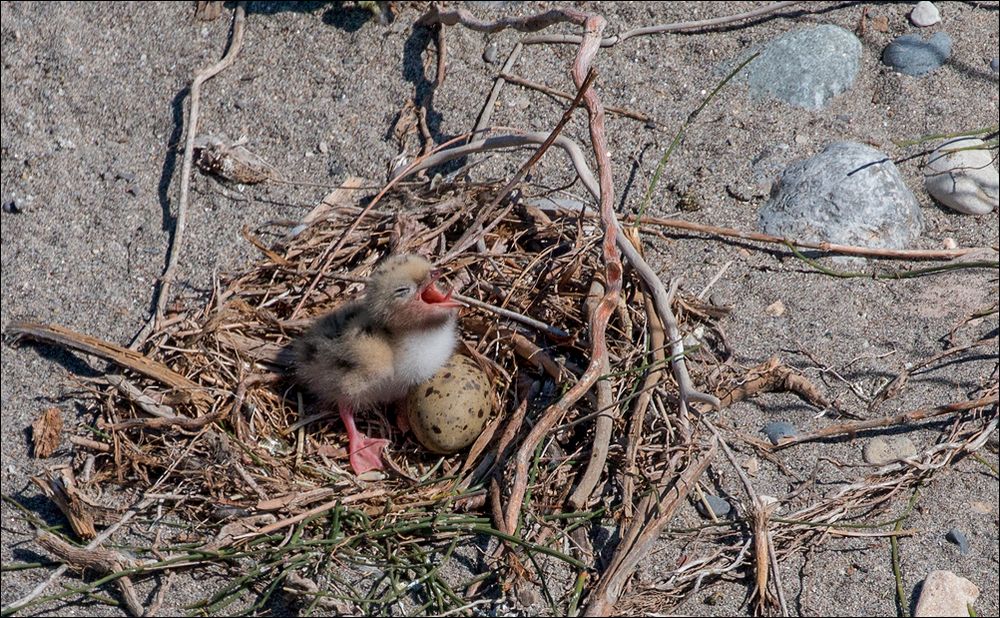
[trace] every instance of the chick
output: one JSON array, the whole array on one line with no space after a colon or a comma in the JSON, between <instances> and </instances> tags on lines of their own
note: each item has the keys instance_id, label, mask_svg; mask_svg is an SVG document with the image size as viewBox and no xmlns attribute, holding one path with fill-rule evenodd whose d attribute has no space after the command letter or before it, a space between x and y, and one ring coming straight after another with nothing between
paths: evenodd
<instances>
[{"instance_id":1,"label":"chick","mask_svg":"<svg viewBox=\"0 0 1000 618\"><path fill-rule=\"evenodd\" d=\"M451 357L457 341L457 308L462 305L451 298L451 291L444 293L434 284L441 275L426 259L413 254L389 257L372 274L363 299L346 305L318 320L295 344L295 361L297 376L306 387L325 402L337 405L348 435L351 466L357 475L382 466L381 452L388 440L368 438L355 427L354 411L369 409L379 404L403 399L410 388L430 379Z\"/></svg>"}]
</instances>

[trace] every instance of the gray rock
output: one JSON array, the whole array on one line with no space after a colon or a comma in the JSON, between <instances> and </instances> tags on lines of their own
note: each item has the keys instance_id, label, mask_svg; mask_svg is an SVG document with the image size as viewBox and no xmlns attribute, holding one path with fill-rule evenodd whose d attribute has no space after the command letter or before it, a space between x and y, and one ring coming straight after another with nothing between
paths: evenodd
<instances>
[{"instance_id":1,"label":"gray rock","mask_svg":"<svg viewBox=\"0 0 1000 618\"><path fill-rule=\"evenodd\" d=\"M723 498L709 494L705 494L705 501L696 501L696 509L702 517L709 519L712 517L705 506L704 502L707 502L716 518L723 518L727 516L731 510L731 506L729 502Z\"/></svg>"},{"instance_id":2,"label":"gray rock","mask_svg":"<svg viewBox=\"0 0 1000 618\"><path fill-rule=\"evenodd\" d=\"M759 222L764 233L804 240L829 242L870 247L904 248L920 235L923 226L922 215L917 200L909 190L891 159L882 153L865 145L848 142L838 142L830 145L812 158L797 162L786 168L772 187L770 200L760 209Z\"/></svg>"},{"instance_id":3,"label":"gray rock","mask_svg":"<svg viewBox=\"0 0 1000 618\"><path fill-rule=\"evenodd\" d=\"M882 465L894 461L911 457L916 454L916 448L912 441L904 436L888 438L888 439L877 436L866 442L863 451L863 458L868 464Z\"/></svg>"},{"instance_id":4,"label":"gray rock","mask_svg":"<svg viewBox=\"0 0 1000 618\"><path fill-rule=\"evenodd\" d=\"M761 430L773 444L777 445L782 438L793 436L797 434L797 430L792 424L782 421L777 422L771 422L765 425Z\"/></svg>"},{"instance_id":5,"label":"gray rock","mask_svg":"<svg viewBox=\"0 0 1000 618\"><path fill-rule=\"evenodd\" d=\"M940 21L940 14L938 8L931 2L925 0L918 3L910 13L910 19L913 24L919 27L927 27L935 24Z\"/></svg>"},{"instance_id":6,"label":"gray rock","mask_svg":"<svg viewBox=\"0 0 1000 618\"><path fill-rule=\"evenodd\" d=\"M967 579L959 577L952 572L939 570L930 572L923 582L920 594L913 615L917 617L948 616L969 616L968 608L978 597L980 593L979 588Z\"/></svg>"},{"instance_id":7,"label":"gray rock","mask_svg":"<svg viewBox=\"0 0 1000 618\"><path fill-rule=\"evenodd\" d=\"M943 32L937 32L926 42L917 34L903 35L893 40L885 49L882 56L883 63L904 74L917 77L925 75L936 69L946 62L951 55L952 47L952 41L950 36Z\"/></svg>"},{"instance_id":8,"label":"gray rock","mask_svg":"<svg viewBox=\"0 0 1000 618\"><path fill-rule=\"evenodd\" d=\"M482 57L484 61L490 64L497 62L498 56L498 46L496 42L490 41L485 47L483 52Z\"/></svg>"},{"instance_id":9,"label":"gray rock","mask_svg":"<svg viewBox=\"0 0 1000 618\"><path fill-rule=\"evenodd\" d=\"M929 155L927 164L924 169L924 182L926 190L939 202L962 213L979 215L991 212L1000 202L1000 176L993 164L993 156L982 140L975 138L959 138L943 143Z\"/></svg>"},{"instance_id":10,"label":"gray rock","mask_svg":"<svg viewBox=\"0 0 1000 618\"><path fill-rule=\"evenodd\" d=\"M968 554L970 548L967 537L963 532L956 528L951 528L946 535L946 540L958 546L959 550L962 555Z\"/></svg>"},{"instance_id":11,"label":"gray rock","mask_svg":"<svg viewBox=\"0 0 1000 618\"><path fill-rule=\"evenodd\" d=\"M990 62L990 66L991 70L995 73L1000 73L1000 57L994 56Z\"/></svg>"},{"instance_id":12,"label":"gray rock","mask_svg":"<svg viewBox=\"0 0 1000 618\"><path fill-rule=\"evenodd\" d=\"M856 36L847 30L831 25L821 25L814 28L793 31L780 36L766 44L758 56L744 69L751 94L760 97L775 97L791 105L816 110L823 108L831 98L850 88L859 69L862 46Z\"/></svg>"}]
</instances>

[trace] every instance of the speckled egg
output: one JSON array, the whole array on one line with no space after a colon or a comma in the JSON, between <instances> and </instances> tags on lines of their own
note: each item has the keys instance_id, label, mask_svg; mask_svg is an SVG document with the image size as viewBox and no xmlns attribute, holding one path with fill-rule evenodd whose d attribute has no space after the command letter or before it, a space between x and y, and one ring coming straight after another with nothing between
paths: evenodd
<instances>
[{"instance_id":1,"label":"speckled egg","mask_svg":"<svg viewBox=\"0 0 1000 618\"><path fill-rule=\"evenodd\" d=\"M407 399L407 415L410 426L418 441L431 452L442 454L451 454L472 444L480 434L491 416L493 399L488 378L475 362L456 353L430 380L414 388Z\"/></svg>"}]
</instances>

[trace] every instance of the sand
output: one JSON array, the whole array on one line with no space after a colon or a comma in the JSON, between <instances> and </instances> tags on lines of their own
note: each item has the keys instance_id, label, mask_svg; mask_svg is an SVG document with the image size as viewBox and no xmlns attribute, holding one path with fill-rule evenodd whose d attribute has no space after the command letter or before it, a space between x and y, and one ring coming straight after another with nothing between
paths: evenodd
<instances>
[{"instance_id":1,"label":"sand","mask_svg":"<svg viewBox=\"0 0 1000 618\"><path fill-rule=\"evenodd\" d=\"M196 70L220 58L226 43L230 13L211 23L194 22L192 3L80 4L2 3L2 201L21 211L2 214L2 329L24 319L56 324L126 345L149 316L153 282L163 269L176 208L187 84ZM745 49L792 28L828 22L854 31L867 9L861 70L852 89L818 113L750 99L744 87L731 86L699 117L652 198L652 213L753 231L764 194L752 164L761 159L776 169L843 139L868 143L895 157L905 154L892 141L997 124L998 80L987 64L999 50L997 3L940 3L942 24L956 42L950 64L920 80L894 74L879 63L880 52L892 37L914 30L905 17L911 5L817 3L744 26L691 34L638 37L598 54L599 90L606 104L634 108L657 119L657 129L620 116L607 121L620 212L634 212L662 153L685 118L718 79L718 67ZM311 2L251 4L245 46L234 66L206 85L202 101L201 131L246 137L248 147L293 179L333 186L352 174L381 184L399 151L390 130L406 99L428 87L434 48L419 57L427 32L410 28L421 9L405 2L394 24L380 25L358 10ZM686 234L670 234L647 251L665 279L683 274L686 289L698 292L729 263L710 293L735 310L723 324L739 363L754 364L774 354L804 371L845 407L858 410L887 377L943 349L941 338L972 311L997 303L997 273L978 269L901 281L835 279L817 274L784 252ZM976 606L980 615L998 615L998 478L968 457L936 475L907 524L918 532L900 542L906 594L932 569L951 569L983 590ZM5 344L2 348L2 489L53 524L63 520L28 478L68 456L68 443L49 461L31 459L28 426L45 407L58 405L72 428L88 420L74 399L69 375L95 375L104 368L100 363L47 346ZM195 172L177 288L208 293L215 274L246 269L256 252L240 235L240 229L274 219L299 219L329 191L321 187L270 184L239 189ZM788 559L781 568L791 611L801 615L896 615L888 539L882 538L834 539ZM499 67L480 58L489 41L497 45L501 62L519 35L448 29L448 79L434 97L428 125L439 140L471 129ZM996 381L996 314L962 330L959 342L993 333L992 346L920 376L882 414L963 400L986 378ZM918 247L940 248L948 237L962 246L997 246L998 214L964 217L940 208L922 191L918 158L899 167L921 204L926 226ZM683 3L582 3L607 17L611 34L638 26L725 15L763 4ZM859 463L862 440L804 445L781 453L784 463L823 492L855 474L851 469L817 465L818 456ZM752 434L768 420L788 420L807 430L829 422L791 395L771 395L733 406L723 414L725 421ZM533 130L550 130L565 104L533 91L506 86L493 123ZM698 593L670 612L695 615L748 614L746 572ZM528 48L514 73L568 91L572 45ZM666 541L644 561L629 596L656 608L656 586L692 548ZM2 503L2 563L43 560L17 510ZM161 613L176 613L222 584L181 575ZM43 569L2 573L4 606L43 580ZM781 497L801 488L765 462L755 482L758 492ZM570 177L564 161L550 154L532 178L535 183L557 187ZM90 602L39 608L42 613L62 615L120 615L121 609ZM547 3L468 8L488 17L535 12ZM954 526L968 534L972 551L963 557L943 536ZM737 497L742 492L733 472L721 466L720 486ZM565 133L586 144L585 114L577 114ZM918 448L926 447L937 433L935 429L909 433ZM479 172L500 175L523 159L518 156ZM699 521L689 505L677 517L678 526ZM779 299L786 310L775 318L764 309ZM871 27L876 17L887 17L887 33ZM681 213L693 195L700 209ZM998 455L981 453L995 467ZM891 512L906 506L900 495ZM153 581L139 587L151 595Z\"/></svg>"}]
</instances>

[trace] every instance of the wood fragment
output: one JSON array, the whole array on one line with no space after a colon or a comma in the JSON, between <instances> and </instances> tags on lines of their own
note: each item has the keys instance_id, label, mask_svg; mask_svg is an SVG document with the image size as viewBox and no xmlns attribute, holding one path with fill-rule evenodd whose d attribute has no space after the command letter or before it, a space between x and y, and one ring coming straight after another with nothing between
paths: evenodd
<instances>
[{"instance_id":1,"label":"wood fragment","mask_svg":"<svg viewBox=\"0 0 1000 618\"><path fill-rule=\"evenodd\" d=\"M109 575L137 566L136 562L117 551L101 548L81 548L73 546L54 534L39 529L36 533L36 542L43 548L62 562L80 570L91 570L101 575ZM133 616L144 616L144 610L129 576L121 576L116 581L129 614Z\"/></svg>"},{"instance_id":2,"label":"wood fragment","mask_svg":"<svg viewBox=\"0 0 1000 618\"><path fill-rule=\"evenodd\" d=\"M161 363L157 362L138 352L59 326L19 322L11 325L8 329L9 333L20 336L24 336L88 353L105 359L154 379L176 390L178 394L189 399L196 404L205 404L211 399L210 395L199 385L178 374Z\"/></svg>"},{"instance_id":3,"label":"wood fragment","mask_svg":"<svg viewBox=\"0 0 1000 618\"><path fill-rule=\"evenodd\" d=\"M67 466L62 466L44 476L35 476L31 479L49 499L53 501L67 519L75 533L82 539L93 539L96 535L94 512L90 505L81 495L76 485L75 478L71 468Z\"/></svg>"},{"instance_id":4,"label":"wood fragment","mask_svg":"<svg viewBox=\"0 0 1000 618\"><path fill-rule=\"evenodd\" d=\"M60 443L63 424L62 414L59 408L52 407L45 410L32 424L32 434L33 456L37 458L47 458L57 449Z\"/></svg>"}]
</instances>

